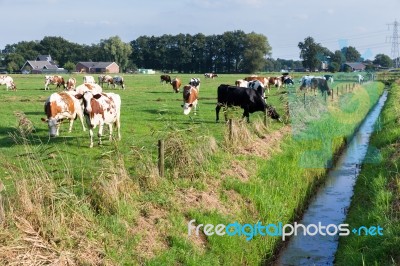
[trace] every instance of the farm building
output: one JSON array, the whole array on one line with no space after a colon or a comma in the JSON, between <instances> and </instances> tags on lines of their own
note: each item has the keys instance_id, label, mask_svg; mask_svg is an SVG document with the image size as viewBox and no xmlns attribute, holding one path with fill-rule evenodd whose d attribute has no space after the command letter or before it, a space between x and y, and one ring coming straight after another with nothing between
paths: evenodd
<instances>
[{"instance_id":1,"label":"farm building","mask_svg":"<svg viewBox=\"0 0 400 266\"><path fill-rule=\"evenodd\" d=\"M119 66L114 62L78 62L76 66L76 70L77 72L86 73L119 73Z\"/></svg>"},{"instance_id":2,"label":"farm building","mask_svg":"<svg viewBox=\"0 0 400 266\"><path fill-rule=\"evenodd\" d=\"M353 72L356 71L364 71L366 67L366 65L362 63L358 62L347 62L342 65L342 69L345 69L346 66L350 67Z\"/></svg>"},{"instance_id":3,"label":"farm building","mask_svg":"<svg viewBox=\"0 0 400 266\"><path fill-rule=\"evenodd\" d=\"M21 72L24 73L40 74L44 73L48 74L53 73L64 73L67 71L63 68L59 68L56 64L52 59L50 55L40 55L34 60L27 60L21 69Z\"/></svg>"},{"instance_id":4,"label":"farm building","mask_svg":"<svg viewBox=\"0 0 400 266\"><path fill-rule=\"evenodd\" d=\"M151 69L138 69L138 73L143 74L155 74L155 71Z\"/></svg>"}]
</instances>

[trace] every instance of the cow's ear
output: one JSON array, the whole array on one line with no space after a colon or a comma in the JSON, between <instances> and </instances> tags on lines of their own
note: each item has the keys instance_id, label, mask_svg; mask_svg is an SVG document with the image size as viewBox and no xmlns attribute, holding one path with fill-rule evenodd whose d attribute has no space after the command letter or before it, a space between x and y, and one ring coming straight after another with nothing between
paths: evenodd
<instances>
[{"instance_id":1,"label":"cow's ear","mask_svg":"<svg viewBox=\"0 0 400 266\"><path fill-rule=\"evenodd\" d=\"M98 99L103 95L100 94L96 94L92 96L96 99Z\"/></svg>"},{"instance_id":2,"label":"cow's ear","mask_svg":"<svg viewBox=\"0 0 400 266\"><path fill-rule=\"evenodd\" d=\"M75 98L80 99L82 99L83 95L81 94L77 94L76 93Z\"/></svg>"},{"instance_id":3,"label":"cow's ear","mask_svg":"<svg viewBox=\"0 0 400 266\"><path fill-rule=\"evenodd\" d=\"M46 122L48 121L48 119L42 118L41 117L41 121Z\"/></svg>"}]
</instances>

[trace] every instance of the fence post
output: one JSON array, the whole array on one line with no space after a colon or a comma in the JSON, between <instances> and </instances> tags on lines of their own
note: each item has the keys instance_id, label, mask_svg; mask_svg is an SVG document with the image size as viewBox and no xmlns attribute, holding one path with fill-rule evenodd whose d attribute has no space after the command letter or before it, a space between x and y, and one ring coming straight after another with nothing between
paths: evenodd
<instances>
[{"instance_id":1,"label":"fence post","mask_svg":"<svg viewBox=\"0 0 400 266\"><path fill-rule=\"evenodd\" d=\"M164 177L165 159L164 141L165 140L159 140L158 143L158 161L159 175L160 177Z\"/></svg>"},{"instance_id":2,"label":"fence post","mask_svg":"<svg viewBox=\"0 0 400 266\"><path fill-rule=\"evenodd\" d=\"M232 119L229 119L229 140L231 141L233 138L233 124Z\"/></svg>"},{"instance_id":3,"label":"fence post","mask_svg":"<svg viewBox=\"0 0 400 266\"><path fill-rule=\"evenodd\" d=\"M337 86L337 96L339 96L339 86Z\"/></svg>"},{"instance_id":4,"label":"fence post","mask_svg":"<svg viewBox=\"0 0 400 266\"><path fill-rule=\"evenodd\" d=\"M306 94L304 91L304 99L303 97L304 101L303 99L304 107L305 109L306 107Z\"/></svg>"}]
</instances>

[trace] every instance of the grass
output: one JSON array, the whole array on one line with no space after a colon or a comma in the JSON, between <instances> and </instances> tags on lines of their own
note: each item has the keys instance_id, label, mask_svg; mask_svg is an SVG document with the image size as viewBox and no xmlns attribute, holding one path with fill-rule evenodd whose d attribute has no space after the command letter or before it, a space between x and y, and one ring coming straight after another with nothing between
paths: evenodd
<instances>
[{"instance_id":1,"label":"grass","mask_svg":"<svg viewBox=\"0 0 400 266\"><path fill-rule=\"evenodd\" d=\"M370 143L371 150L367 155L367 161L362 165L362 169L356 183L351 205L349 209L347 218L345 222L349 224L351 228L357 228L361 226L375 226L380 225L383 229L383 236L358 236L351 234L348 236L340 238L338 251L336 255L336 265L399 265L400 261L400 252L398 247L400 246L400 193L400 174L399 170L400 158L399 154L400 116L400 111L398 104L400 98L399 83L393 85L390 89L388 99L379 119L376 125L376 131L372 136Z\"/></svg>"},{"instance_id":2,"label":"grass","mask_svg":"<svg viewBox=\"0 0 400 266\"><path fill-rule=\"evenodd\" d=\"M182 114L180 94L174 94L170 85L160 85L158 76L126 75L127 90L118 92L122 99L122 140L118 142L104 142L104 146L88 149L89 139L76 122L72 133L67 133L67 125L62 125L61 137L48 140L47 125L38 121L44 116L43 103L50 93L43 90L43 76L20 75L13 77L19 90L15 92L0 91L0 101L5 111L0 114L2 125L0 129L0 182L3 186L1 207L0 259L9 263L17 262L21 264L48 263L96 265L146 264L153 265L181 264L198 265L223 264L258 264L264 259L269 262L280 243L279 238L257 237L248 242L242 237L187 237L187 223L194 218L197 223L228 223L236 221L243 223L292 222L302 210L316 185L323 180L326 164L333 160L333 153L339 149L378 98L383 86L377 83L355 88L354 94L345 94L344 85L350 85L349 80L335 83L341 94L327 104L322 97L306 96L306 103L302 102L302 97L289 96L273 90L268 100L282 114L289 110L291 114L291 127L272 121L265 127L260 113L251 114L251 124L240 122L241 109L229 113L234 119L233 139L229 140L227 126L223 123L215 124L216 89L220 83L232 83L243 75L225 75L213 80L202 79L198 116L187 117ZM157 139L166 139L166 178L158 178L156 163ZM25 123L34 126L36 130L31 133ZM193 75L179 75L185 81Z\"/></svg>"}]
</instances>

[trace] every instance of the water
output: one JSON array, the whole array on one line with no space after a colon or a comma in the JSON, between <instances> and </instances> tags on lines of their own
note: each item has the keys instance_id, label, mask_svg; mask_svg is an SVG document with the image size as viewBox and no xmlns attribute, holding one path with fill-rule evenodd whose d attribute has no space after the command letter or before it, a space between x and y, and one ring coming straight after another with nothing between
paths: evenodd
<instances>
[{"instance_id":1,"label":"water","mask_svg":"<svg viewBox=\"0 0 400 266\"><path fill-rule=\"evenodd\" d=\"M353 189L359 170L359 166L364 159L367 151L370 137L374 130L374 125L379 116L382 109L387 98L387 92L386 90L380 98L378 103L368 115L346 149L342 154L337 163L334 169L329 172L326 183L317 192L315 197L304 214L303 219L299 223L306 225L313 224L318 225L318 222L325 226L331 224L339 225L344 222L346 215L346 211L350 204L351 198L353 194ZM288 244L283 250L275 265L333 265L334 258L338 243L338 235L332 236L322 236L318 234L314 236L305 236L301 233L296 236L292 236ZM351 224L348 228L351 230Z\"/></svg>"}]
</instances>

